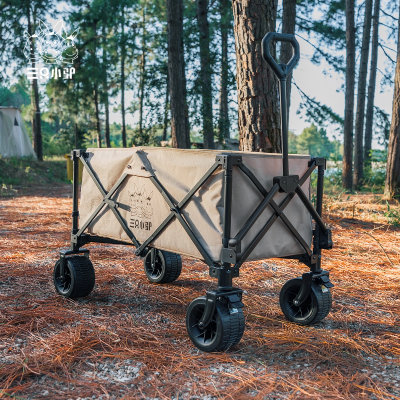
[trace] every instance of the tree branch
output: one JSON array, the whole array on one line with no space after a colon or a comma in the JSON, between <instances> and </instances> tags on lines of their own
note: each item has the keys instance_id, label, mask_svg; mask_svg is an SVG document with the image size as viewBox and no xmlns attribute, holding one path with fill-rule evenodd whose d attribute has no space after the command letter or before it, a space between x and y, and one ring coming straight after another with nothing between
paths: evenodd
<instances>
[{"instance_id":1,"label":"tree branch","mask_svg":"<svg viewBox=\"0 0 400 400\"><path fill-rule=\"evenodd\" d=\"M382 50L388 59L394 64L396 64L396 61L392 59L386 51L384 47L387 47L380 44L378 44L379 46ZM392 50L391 48L390 50Z\"/></svg>"}]
</instances>

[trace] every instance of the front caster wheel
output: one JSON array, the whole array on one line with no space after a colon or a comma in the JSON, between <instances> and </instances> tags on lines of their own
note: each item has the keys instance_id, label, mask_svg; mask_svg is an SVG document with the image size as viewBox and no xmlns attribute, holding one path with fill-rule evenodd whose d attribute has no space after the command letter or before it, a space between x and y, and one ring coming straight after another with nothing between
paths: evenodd
<instances>
[{"instance_id":1,"label":"front caster wheel","mask_svg":"<svg viewBox=\"0 0 400 400\"><path fill-rule=\"evenodd\" d=\"M214 314L210 323L204 328L199 328L199 322L202 317L206 303L206 297L202 296L191 302L188 308L186 316L186 325L189 336L195 346L201 350L206 352L221 351L225 351L239 342L244 332L245 323L242 309L230 308L228 303L217 301Z\"/></svg>"},{"instance_id":2,"label":"front caster wheel","mask_svg":"<svg viewBox=\"0 0 400 400\"><path fill-rule=\"evenodd\" d=\"M332 298L330 289L321 284L314 282L311 285L311 292L307 299L299 306L294 305L294 301L302 285L302 278L297 278L288 281L282 288L280 294L280 306L284 314L288 320L301 325L309 325L317 323L324 319L330 311L332 303Z\"/></svg>"},{"instance_id":3,"label":"front caster wheel","mask_svg":"<svg viewBox=\"0 0 400 400\"><path fill-rule=\"evenodd\" d=\"M57 292L65 297L74 299L75 298L84 297L90 294L94 287L95 281L95 272L92 264L89 258L84 256L74 256L65 258L64 263L64 272L62 272L61 264L61 260L58 260L54 268L53 277L53 281Z\"/></svg>"},{"instance_id":4,"label":"front caster wheel","mask_svg":"<svg viewBox=\"0 0 400 400\"><path fill-rule=\"evenodd\" d=\"M182 261L180 255L174 253L156 249L153 248L148 252L144 258L144 267L146 275L149 280L154 283L169 283L175 281L179 276L181 272L182 266Z\"/></svg>"}]
</instances>

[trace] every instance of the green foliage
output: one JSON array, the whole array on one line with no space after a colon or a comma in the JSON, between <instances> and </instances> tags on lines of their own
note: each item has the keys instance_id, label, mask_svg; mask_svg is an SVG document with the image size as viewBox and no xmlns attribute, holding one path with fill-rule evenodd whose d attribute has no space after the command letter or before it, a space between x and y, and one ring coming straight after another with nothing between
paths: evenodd
<instances>
[{"instance_id":1,"label":"green foliage","mask_svg":"<svg viewBox=\"0 0 400 400\"><path fill-rule=\"evenodd\" d=\"M297 151L297 146L298 136L293 133L294 132L289 131L288 134L289 153L291 154L295 154L299 151Z\"/></svg>"},{"instance_id":2,"label":"green foliage","mask_svg":"<svg viewBox=\"0 0 400 400\"><path fill-rule=\"evenodd\" d=\"M141 136L138 128L132 131L133 134L128 142L132 146L159 146L162 139L162 135L163 127L160 125L154 125L144 130Z\"/></svg>"},{"instance_id":3,"label":"green foliage","mask_svg":"<svg viewBox=\"0 0 400 400\"><path fill-rule=\"evenodd\" d=\"M308 154L315 157L323 157L332 160L338 160L340 157L340 143L335 140L330 142L324 129L319 129L313 124L309 127L304 129L301 134L297 136L290 132L289 135L289 150L291 153L304 154Z\"/></svg>"},{"instance_id":4,"label":"green foliage","mask_svg":"<svg viewBox=\"0 0 400 400\"><path fill-rule=\"evenodd\" d=\"M371 161L374 162L378 162L385 163L387 159L387 150L372 149L371 152Z\"/></svg>"},{"instance_id":5,"label":"green foliage","mask_svg":"<svg viewBox=\"0 0 400 400\"><path fill-rule=\"evenodd\" d=\"M400 226L400 212L391 208L389 203L386 200L387 210L384 214L387 219L388 219L388 223L391 225L398 227Z\"/></svg>"},{"instance_id":6,"label":"green foliage","mask_svg":"<svg viewBox=\"0 0 400 400\"><path fill-rule=\"evenodd\" d=\"M25 187L33 184L44 185L52 185L56 184L67 183L66 170L66 161L61 159L55 160L47 160L43 162L40 162L30 158L7 158L9 159L0 158L0 196L2 192L9 193L11 187L17 187L21 186Z\"/></svg>"},{"instance_id":7,"label":"green foliage","mask_svg":"<svg viewBox=\"0 0 400 400\"><path fill-rule=\"evenodd\" d=\"M383 193L385 184L385 172L384 163L376 163L374 162L371 169L365 171L363 186L361 192ZM328 162L328 163L327 169L325 172L324 187L324 191L328 193L339 193L343 192L342 181L342 168L341 161ZM316 187L317 178L317 174L311 174L311 181L312 187Z\"/></svg>"},{"instance_id":8,"label":"green foliage","mask_svg":"<svg viewBox=\"0 0 400 400\"><path fill-rule=\"evenodd\" d=\"M9 87L5 86L0 86L0 106L4 106L21 108L23 106L30 104L30 98L29 94L28 83L26 77L21 77L18 82L14 84Z\"/></svg>"},{"instance_id":9,"label":"green foliage","mask_svg":"<svg viewBox=\"0 0 400 400\"><path fill-rule=\"evenodd\" d=\"M385 151L387 151L389 138L390 126L391 120L390 122L390 117L385 111L375 105L374 107L375 134L378 138L379 144L384 146Z\"/></svg>"},{"instance_id":10,"label":"green foliage","mask_svg":"<svg viewBox=\"0 0 400 400\"><path fill-rule=\"evenodd\" d=\"M380 162L374 162L371 168L366 168L364 172L363 189L365 191L369 191L375 193L382 193L384 189L386 176L385 163Z\"/></svg>"}]
</instances>

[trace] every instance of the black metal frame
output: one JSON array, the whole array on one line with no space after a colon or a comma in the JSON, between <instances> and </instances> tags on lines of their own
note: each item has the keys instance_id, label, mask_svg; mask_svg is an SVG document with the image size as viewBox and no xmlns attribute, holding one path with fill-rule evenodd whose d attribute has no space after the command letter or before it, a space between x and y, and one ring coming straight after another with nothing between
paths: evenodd
<instances>
[{"instance_id":1,"label":"black metal frame","mask_svg":"<svg viewBox=\"0 0 400 400\"><path fill-rule=\"evenodd\" d=\"M299 260L309 266L312 279L322 280L327 286L331 286L328 272L321 269L321 249L328 249L332 247L331 234L321 219L323 191L323 181L325 166L325 160L321 158L312 159L309 163L309 167L302 177L289 182L282 177L275 177L273 187L268 191L248 168L242 162L242 156L235 154L220 154L216 156L216 161L180 202L176 203L168 191L151 171L150 180L163 197L170 208L171 212L151 235L142 244L138 241L126 222L118 211L119 203L111 198L123 183L128 174L124 172L111 189L107 193L87 159L89 154L81 150L73 150L72 155L74 176L73 177L73 219L71 239L71 248L64 256L83 252L81 247L90 242L121 244L125 245L130 244L136 246L136 255L143 256L152 248L152 243L175 218L179 221L209 267L210 276L218 278L218 290L207 292L207 298L214 299L221 296L237 296L235 303L239 303L241 298L241 290L232 287L232 278L239 276L240 267L246 260L256 246L279 217L289 231L297 240L304 250L304 254L285 257ZM223 219L223 246L219 263L213 261L210 255L197 238L191 225L185 218L182 211L194 195L219 168L223 170L223 202L224 206ZM231 231L232 192L233 168L242 172L254 185L263 196L262 200L236 235L232 238ZM101 202L79 229L78 224L79 213L78 204L78 166L80 160L88 174L93 180L103 197ZM310 213L315 222L315 229L313 233L313 246L312 250L286 216L284 210L296 193ZM85 233L87 228L104 208L109 208L114 214L131 241L130 243ZM243 251L241 243L268 205L272 208L273 212L266 223ZM316 168L318 168L316 203L316 210L301 187L307 180ZM278 192L285 192L286 196L278 205L273 199ZM138 153L142 158L144 153ZM306 289L304 296L308 293Z\"/></svg>"},{"instance_id":2,"label":"black metal frame","mask_svg":"<svg viewBox=\"0 0 400 400\"><path fill-rule=\"evenodd\" d=\"M179 221L209 267L210 276L218 279L218 290L207 291L205 309L199 325L207 326L214 313L216 301L224 298L229 304L232 310L242 307L242 290L232 287L232 278L239 276L240 268L260 241L279 217L304 250L304 254L282 257L300 260L310 268L310 272L303 274L302 286L293 303L300 306L310 294L312 282L316 281L328 287L333 286L329 280L329 273L321 269L321 249L332 249L331 232L322 221L323 182L326 162L323 158L312 158L307 169L303 176L289 175L287 133L286 79L299 58L298 44L294 36L271 33L266 35L263 41L263 55L281 81L282 135L282 165L283 175L274 178L272 188L268 191L251 171L242 163L242 156L238 154L224 153L217 155L214 163L203 176L184 197L178 204L151 170L145 166L150 164L143 161L143 168L149 172L150 180L163 197L171 211L161 224L143 243L139 242L118 210L121 205L112 198L129 174L124 172L110 190L106 191L87 159L89 154L82 150L73 150L71 155L73 162L73 219L70 250L62 253L62 263L66 256L83 252L88 255L81 247L90 242L135 245L136 255L143 256L151 249L154 241L175 218ZM195 234L193 229L181 212L194 195L219 168L223 171L223 246L219 262L214 262ZM234 167L250 180L263 197L261 201L236 235L232 237L231 226L232 200L232 184ZM79 228L78 223L79 216L78 201L78 170L79 160L82 164L104 198L90 216ZM85 230L105 207L109 208L113 213L130 239L132 243L86 234ZM295 195L299 197L315 222L313 233L312 250L283 212ZM288 65L277 64L269 52L269 44L274 40L289 41L294 47L294 55ZM246 248L242 249L242 242L268 205L274 212ZM316 209L301 188L317 167L318 171L316 201ZM287 194L278 205L273 198L278 192ZM145 153L138 151L138 156L144 161Z\"/></svg>"}]
</instances>

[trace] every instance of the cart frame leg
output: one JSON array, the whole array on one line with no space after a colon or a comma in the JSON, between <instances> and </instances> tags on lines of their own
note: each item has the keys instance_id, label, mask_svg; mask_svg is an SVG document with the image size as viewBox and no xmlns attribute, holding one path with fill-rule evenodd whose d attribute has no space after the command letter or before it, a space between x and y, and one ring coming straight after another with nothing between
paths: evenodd
<instances>
[{"instance_id":1,"label":"cart frame leg","mask_svg":"<svg viewBox=\"0 0 400 400\"><path fill-rule=\"evenodd\" d=\"M60 275L63 279L65 275L66 262L66 258L78 254L89 258L89 249L80 249L80 242L72 239L74 235L78 232L79 228L79 208L78 204L79 192L79 160L83 150L73 150L70 156L72 160L73 164L73 178L72 187L73 191L72 195L73 201L72 220L71 239L70 250L60 250Z\"/></svg>"},{"instance_id":2,"label":"cart frame leg","mask_svg":"<svg viewBox=\"0 0 400 400\"><path fill-rule=\"evenodd\" d=\"M199 326L203 328L208 326L212 319L214 314L217 301L227 302L230 310L236 310L243 307L242 298L243 291L238 288L233 288L232 283L233 277L238 276L238 270L234 270L231 263L223 261L220 265L210 264L210 276L218 278L218 290L206 291L206 305L202 316L199 322ZM231 237L232 190L233 167L241 164L242 160L241 156L237 155L222 155L217 156L216 161L222 165L224 173L223 178L223 195L224 211L222 224L223 226L223 236L222 241L223 247L222 254L229 258L229 252L236 250L229 248L232 246Z\"/></svg>"},{"instance_id":3,"label":"cart frame leg","mask_svg":"<svg viewBox=\"0 0 400 400\"><path fill-rule=\"evenodd\" d=\"M71 156L73 164L73 195L72 193L73 201L72 221L71 244L71 251L75 252L79 252L79 243L72 240L72 238L79 230L79 208L78 204L79 188L79 163L80 157L82 153L82 150L74 150L71 152Z\"/></svg>"},{"instance_id":4,"label":"cart frame leg","mask_svg":"<svg viewBox=\"0 0 400 400\"><path fill-rule=\"evenodd\" d=\"M316 223L313 233L313 252L308 265L310 268L310 272L304 273L302 276L302 284L298 293L292 302L296 306L302 305L306 299L310 296L313 282L317 282L324 285L328 288L335 286L329 281L329 272L321 269L321 248L332 247L331 232L330 230L323 231L318 223ZM323 187L324 179L324 172L326 168L326 160L321 158L316 158L316 164L318 168L316 202L316 206L315 210L319 217L322 218Z\"/></svg>"}]
</instances>

